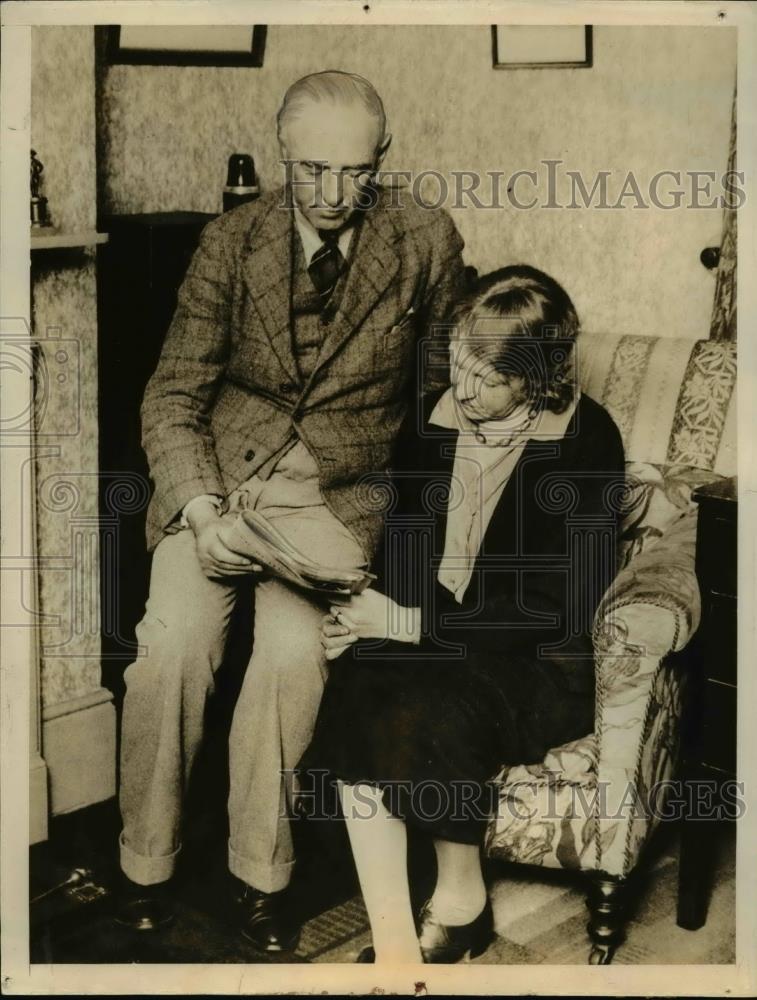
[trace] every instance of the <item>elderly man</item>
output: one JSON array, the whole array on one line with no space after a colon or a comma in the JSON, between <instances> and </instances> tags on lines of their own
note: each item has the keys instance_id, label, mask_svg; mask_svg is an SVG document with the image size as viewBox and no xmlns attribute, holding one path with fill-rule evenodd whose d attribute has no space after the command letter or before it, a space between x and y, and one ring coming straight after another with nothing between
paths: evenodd
<instances>
[{"instance_id":1,"label":"elderly man","mask_svg":"<svg viewBox=\"0 0 757 1000\"><path fill-rule=\"evenodd\" d=\"M170 917L170 882L180 849L182 796L202 735L205 703L222 659L233 605L254 586L254 647L235 712L230 739L229 868L243 884L243 931L260 950L279 951L295 946L298 931L285 894L294 863L284 772L294 767L311 737L327 671L319 630L325 608L283 582L263 575L234 549L229 529L240 508L261 510L305 555L330 565L358 566L371 558L382 528L382 514L361 500L360 477L386 468L400 423L415 395L419 337L430 333L463 288L462 240L447 214L403 200L399 206L373 182L390 142L382 102L370 83L358 76L329 70L303 78L289 88L278 115L279 142L288 173L285 186L208 224L179 294L177 309L143 404L143 440L156 490L148 514L148 544L154 551L149 599L137 635L145 654L127 669L121 752L121 860L126 892L119 918L135 927L154 928Z\"/></svg>"}]
</instances>

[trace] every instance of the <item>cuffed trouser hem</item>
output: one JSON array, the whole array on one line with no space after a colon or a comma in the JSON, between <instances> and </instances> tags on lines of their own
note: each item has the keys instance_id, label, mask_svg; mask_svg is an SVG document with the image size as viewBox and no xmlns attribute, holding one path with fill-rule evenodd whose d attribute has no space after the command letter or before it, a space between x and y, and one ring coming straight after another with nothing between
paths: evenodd
<instances>
[{"instance_id":1,"label":"cuffed trouser hem","mask_svg":"<svg viewBox=\"0 0 757 1000\"><path fill-rule=\"evenodd\" d=\"M248 885L268 893L276 892L286 888L290 882L295 861L279 864L267 864L251 860L238 854L229 843L228 852L228 862L231 873Z\"/></svg>"},{"instance_id":2,"label":"cuffed trouser hem","mask_svg":"<svg viewBox=\"0 0 757 1000\"><path fill-rule=\"evenodd\" d=\"M140 885L149 886L167 881L173 874L176 866L176 862L181 849L181 844L172 854L163 856L147 856L136 853L125 844L122 833L119 838L120 858L120 863L123 873L133 882Z\"/></svg>"}]
</instances>

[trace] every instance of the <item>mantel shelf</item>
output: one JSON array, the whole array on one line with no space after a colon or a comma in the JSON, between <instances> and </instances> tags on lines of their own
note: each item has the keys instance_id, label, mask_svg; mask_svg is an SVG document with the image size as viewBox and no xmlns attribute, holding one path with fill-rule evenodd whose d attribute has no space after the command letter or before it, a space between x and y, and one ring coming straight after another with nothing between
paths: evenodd
<instances>
[{"instance_id":1,"label":"mantel shelf","mask_svg":"<svg viewBox=\"0 0 757 1000\"><path fill-rule=\"evenodd\" d=\"M58 232L44 227L39 229L31 229L31 251L50 249L81 248L106 243L109 235L92 230L68 232Z\"/></svg>"}]
</instances>

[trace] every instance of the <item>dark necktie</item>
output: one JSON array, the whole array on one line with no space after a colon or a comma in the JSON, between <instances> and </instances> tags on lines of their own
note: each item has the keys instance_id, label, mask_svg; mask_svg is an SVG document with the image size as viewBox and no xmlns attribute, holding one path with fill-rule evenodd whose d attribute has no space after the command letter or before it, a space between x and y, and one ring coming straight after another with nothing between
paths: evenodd
<instances>
[{"instance_id":1,"label":"dark necktie","mask_svg":"<svg viewBox=\"0 0 757 1000\"><path fill-rule=\"evenodd\" d=\"M319 237L323 240L323 244L314 254L308 267L308 271L312 281L324 304L331 295L344 268L345 261L338 245L339 234L331 231L318 230Z\"/></svg>"}]
</instances>

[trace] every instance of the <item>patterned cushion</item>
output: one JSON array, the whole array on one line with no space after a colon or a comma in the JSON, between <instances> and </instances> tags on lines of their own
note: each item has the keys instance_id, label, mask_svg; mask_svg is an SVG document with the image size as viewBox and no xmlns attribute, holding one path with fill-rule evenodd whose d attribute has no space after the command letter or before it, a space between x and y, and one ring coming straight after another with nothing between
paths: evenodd
<instances>
[{"instance_id":1,"label":"patterned cushion","mask_svg":"<svg viewBox=\"0 0 757 1000\"><path fill-rule=\"evenodd\" d=\"M633 868L648 837L659 822L671 790L668 783L675 771L679 755L681 700L686 667L679 659L664 663L652 657L644 667L638 657L636 675L646 679L636 685L638 699L625 698L611 726L612 732L603 730L602 743L614 742L615 754L599 749L594 734L549 752L542 764L503 768L498 777L500 785L498 810L486 829L485 853L505 861L549 867L588 870L599 868L611 874L627 875ZM622 754L617 754L620 744L626 744Z\"/></svg>"},{"instance_id":2,"label":"patterned cushion","mask_svg":"<svg viewBox=\"0 0 757 1000\"><path fill-rule=\"evenodd\" d=\"M692 490L722 477L710 471L684 465L662 466L650 463L630 462L626 466L626 492L622 502L623 506L618 556L618 570L625 568L633 557L644 551L661 538L665 531L688 512L697 509L691 498Z\"/></svg>"},{"instance_id":3,"label":"patterned cushion","mask_svg":"<svg viewBox=\"0 0 757 1000\"><path fill-rule=\"evenodd\" d=\"M495 780L500 784L535 783L550 783L558 774L561 781L573 783L585 783L597 771L597 747L595 734L591 733L583 737L565 744L549 751L542 762L536 764L505 766Z\"/></svg>"},{"instance_id":4,"label":"patterned cushion","mask_svg":"<svg viewBox=\"0 0 757 1000\"><path fill-rule=\"evenodd\" d=\"M721 475L736 475L736 349L733 343L678 338L584 334L578 339L576 360L581 385L590 396L605 406L619 427L623 439L627 461L651 463L661 466L683 465L714 471Z\"/></svg>"},{"instance_id":5,"label":"patterned cushion","mask_svg":"<svg viewBox=\"0 0 757 1000\"><path fill-rule=\"evenodd\" d=\"M485 851L487 855L504 861L553 868L592 870L600 866L603 852L625 831L620 818L601 830L594 815L593 801L597 789L556 781L550 784L506 786L501 791L497 815L488 825L485 841Z\"/></svg>"}]
</instances>

